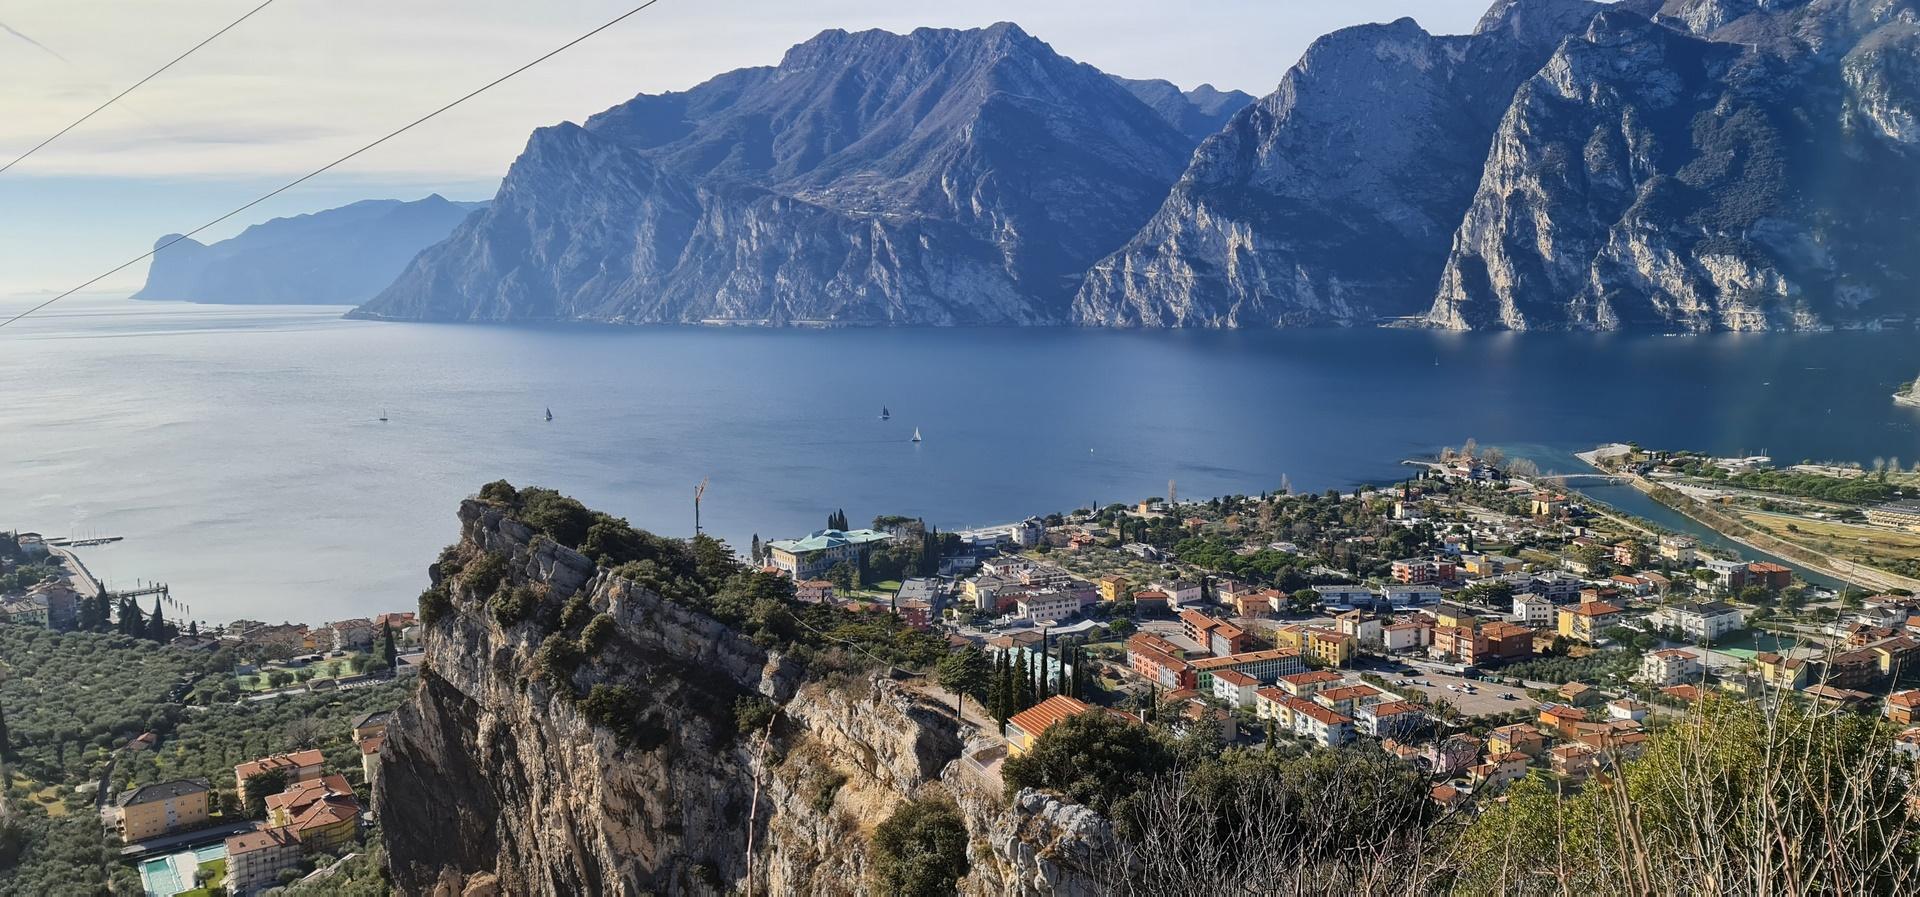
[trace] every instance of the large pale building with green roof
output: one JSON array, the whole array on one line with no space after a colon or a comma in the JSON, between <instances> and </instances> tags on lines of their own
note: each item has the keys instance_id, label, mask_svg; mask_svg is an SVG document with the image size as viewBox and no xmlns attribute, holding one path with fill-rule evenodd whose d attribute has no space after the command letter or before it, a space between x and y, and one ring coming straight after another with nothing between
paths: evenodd
<instances>
[{"instance_id":1,"label":"large pale building with green roof","mask_svg":"<svg viewBox=\"0 0 1920 897\"><path fill-rule=\"evenodd\" d=\"M872 529L847 531L829 529L814 532L801 539L768 542L768 554L771 565L797 579L813 579L845 559L857 562L871 546L890 540L892 534Z\"/></svg>"}]
</instances>

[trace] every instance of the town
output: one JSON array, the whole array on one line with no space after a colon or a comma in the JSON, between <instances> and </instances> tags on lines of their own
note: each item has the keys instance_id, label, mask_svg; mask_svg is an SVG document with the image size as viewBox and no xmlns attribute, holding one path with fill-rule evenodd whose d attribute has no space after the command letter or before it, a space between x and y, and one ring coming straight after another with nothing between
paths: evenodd
<instances>
[{"instance_id":1,"label":"town","mask_svg":"<svg viewBox=\"0 0 1920 897\"><path fill-rule=\"evenodd\" d=\"M879 616L943 640L948 653L920 684L990 737L969 747L969 768L996 779L1061 723L1091 712L1212 750L1375 749L1424 777L1432 803L1469 813L1531 777L1568 793L1642 755L1654 734L1705 700L1804 705L1884 719L1901 751L1920 761L1920 599L1905 588L1822 587L1775 559L1746 559L1581 496L1569 481L1471 444L1412 464L1413 478L1391 486L1179 500L1170 481L1165 496L946 533L904 516L880 516L858 529L838 510L814 533L751 543L739 561L789 581L794 601ZM422 613L402 611L317 625L240 620L204 627L169 622L170 595L161 586L151 604L97 583L70 547L24 531L0 537L0 637L39 631L85 635L174 664L121 728L13 756L13 794L52 813L97 812L106 847L148 896L323 892L379 838L371 791L391 714L421 663ZM1600 475L1645 477L1666 489L1693 488L1703 466L1749 471L1754 461L1653 455L1618 446L1595 456ZM1919 523L1893 490L1874 489L1856 524L1903 532ZM292 717L257 717L284 705ZM195 731L218 717L224 730Z\"/></svg>"},{"instance_id":2,"label":"town","mask_svg":"<svg viewBox=\"0 0 1920 897\"><path fill-rule=\"evenodd\" d=\"M1529 774L1567 790L1644 752L1650 733L1703 698L1799 703L1885 717L1901 749L1920 760L1920 598L1898 585L1881 591L1814 586L1784 563L1738 557L1586 499L1524 462L1471 446L1419 464L1419 475L1403 484L1342 494L1265 494L1180 502L1169 496L952 533L932 533L917 521L882 517L865 529L847 529L845 513L830 515L828 530L754 545L754 561L793 579L799 599L895 616L911 626L943 633L954 652L980 651L988 670L980 693L1005 746L976 760L1020 756L1051 724L1100 707L1224 745L1335 747L1367 739L1431 777L1433 799L1452 808L1495 795Z\"/></svg>"}]
</instances>

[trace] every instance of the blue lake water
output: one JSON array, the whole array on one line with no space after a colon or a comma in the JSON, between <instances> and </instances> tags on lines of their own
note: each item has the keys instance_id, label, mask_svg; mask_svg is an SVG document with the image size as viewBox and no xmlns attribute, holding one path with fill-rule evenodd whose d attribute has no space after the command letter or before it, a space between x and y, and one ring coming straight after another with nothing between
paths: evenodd
<instances>
[{"instance_id":1,"label":"blue lake water","mask_svg":"<svg viewBox=\"0 0 1920 897\"><path fill-rule=\"evenodd\" d=\"M708 530L738 543L810 531L837 507L859 522L882 512L920 515L945 529L1164 493L1171 478L1183 497L1274 489L1285 474L1299 490L1399 479L1402 459L1474 438L1567 472L1582 469L1570 453L1613 439L1726 453L1768 452L1781 460L1920 458L1920 412L1892 405L1887 394L1920 371L1920 347L1909 333L1686 337L1442 334L1412 331L1136 332L1037 329L775 331L684 328L494 327L353 322L328 307L226 307L76 298L0 332L0 527L127 536L127 542L82 552L90 567L116 584L165 580L200 619L322 620L412 606L434 553L455 537L455 502L492 478L551 485L664 534L690 533L694 485L710 477L702 516Z\"/></svg>"}]
</instances>

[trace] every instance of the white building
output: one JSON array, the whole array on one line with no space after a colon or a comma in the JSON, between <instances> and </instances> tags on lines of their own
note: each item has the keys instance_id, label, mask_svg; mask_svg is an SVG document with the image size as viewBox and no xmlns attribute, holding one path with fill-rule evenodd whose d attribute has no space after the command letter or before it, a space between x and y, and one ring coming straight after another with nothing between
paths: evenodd
<instances>
[{"instance_id":1,"label":"white building","mask_svg":"<svg viewBox=\"0 0 1920 897\"><path fill-rule=\"evenodd\" d=\"M1676 685L1683 682L1696 681L1700 678L1703 668L1698 657L1687 651L1679 649L1664 649L1646 654L1642 659L1640 670L1635 678L1639 681L1658 686Z\"/></svg>"},{"instance_id":2,"label":"white building","mask_svg":"<svg viewBox=\"0 0 1920 897\"><path fill-rule=\"evenodd\" d=\"M1352 585L1322 585L1311 587L1319 596L1321 607L1335 608L1373 607L1377 596L1372 590L1364 586Z\"/></svg>"},{"instance_id":3,"label":"white building","mask_svg":"<svg viewBox=\"0 0 1920 897\"><path fill-rule=\"evenodd\" d=\"M1741 611L1723 602L1689 603L1664 606L1655 611L1651 618L1654 625L1681 630L1690 639L1698 641L1711 641L1727 633L1737 631L1744 627L1744 616Z\"/></svg>"},{"instance_id":4,"label":"white building","mask_svg":"<svg viewBox=\"0 0 1920 897\"><path fill-rule=\"evenodd\" d=\"M1016 603L1016 612L1019 617L1032 622L1054 621L1072 617L1080 611L1081 603L1072 593L1052 589L1026 593Z\"/></svg>"},{"instance_id":5,"label":"white building","mask_svg":"<svg viewBox=\"0 0 1920 897\"><path fill-rule=\"evenodd\" d=\"M1531 627L1553 627L1556 617L1554 604L1542 596L1531 594L1516 594L1513 599L1512 617L1515 623Z\"/></svg>"},{"instance_id":6,"label":"white building","mask_svg":"<svg viewBox=\"0 0 1920 897\"><path fill-rule=\"evenodd\" d=\"M1251 707L1254 703L1254 694L1258 686L1258 680L1248 674L1232 669L1225 669L1211 673L1212 692L1215 697L1236 708Z\"/></svg>"},{"instance_id":7,"label":"white building","mask_svg":"<svg viewBox=\"0 0 1920 897\"><path fill-rule=\"evenodd\" d=\"M1432 627L1428 624L1414 621L1385 624L1381 631L1383 647L1389 652L1418 651L1427 647L1431 642Z\"/></svg>"}]
</instances>

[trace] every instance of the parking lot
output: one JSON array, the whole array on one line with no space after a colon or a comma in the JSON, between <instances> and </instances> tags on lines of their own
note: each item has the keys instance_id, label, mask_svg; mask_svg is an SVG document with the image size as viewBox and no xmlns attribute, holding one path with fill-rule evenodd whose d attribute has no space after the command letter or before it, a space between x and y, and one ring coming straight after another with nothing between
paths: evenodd
<instances>
[{"instance_id":1,"label":"parking lot","mask_svg":"<svg viewBox=\"0 0 1920 897\"><path fill-rule=\"evenodd\" d=\"M1464 679L1459 677L1420 670L1418 674L1409 676L1387 675L1391 690L1404 693L1421 692L1432 698L1446 700L1449 704L1468 716L1486 716L1521 710L1531 711L1539 705L1527 695L1524 687ZM1400 685L1404 679L1413 679L1426 684L1414 685ZM1512 694L1513 700L1502 698L1506 694ZM1465 691L1468 686L1473 686L1474 692ZM1454 690L1448 686L1456 686L1461 690Z\"/></svg>"}]
</instances>

